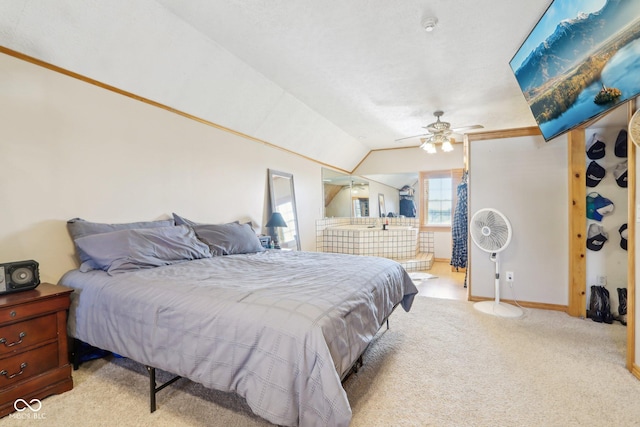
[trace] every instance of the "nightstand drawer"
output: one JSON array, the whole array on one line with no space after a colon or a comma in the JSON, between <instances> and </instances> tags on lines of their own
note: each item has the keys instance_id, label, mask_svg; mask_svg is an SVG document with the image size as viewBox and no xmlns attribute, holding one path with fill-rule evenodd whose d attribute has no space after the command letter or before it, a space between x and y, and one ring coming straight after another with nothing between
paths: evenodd
<instances>
[{"instance_id":1,"label":"nightstand drawer","mask_svg":"<svg viewBox=\"0 0 640 427\"><path fill-rule=\"evenodd\" d=\"M19 321L45 313L49 312L53 312L61 310L65 310L68 306L69 297L68 296L60 298L45 299L29 303L9 306L0 309L0 323L5 323Z\"/></svg>"},{"instance_id":2,"label":"nightstand drawer","mask_svg":"<svg viewBox=\"0 0 640 427\"><path fill-rule=\"evenodd\" d=\"M27 352L17 354L6 358L0 361L0 390L15 383L20 382L30 377L37 375L55 368L58 366L58 343L54 342Z\"/></svg>"},{"instance_id":3,"label":"nightstand drawer","mask_svg":"<svg viewBox=\"0 0 640 427\"><path fill-rule=\"evenodd\" d=\"M0 357L11 352L21 351L22 349L51 339L55 339L57 335L57 327L56 314L54 313L48 315L5 326L0 328Z\"/></svg>"},{"instance_id":4,"label":"nightstand drawer","mask_svg":"<svg viewBox=\"0 0 640 427\"><path fill-rule=\"evenodd\" d=\"M17 398L30 399L34 398L41 399L53 394L62 393L72 389L71 365L68 360L68 340L66 332L67 315L72 289L63 286L41 283L36 289L4 294L0 294L0 418L14 411L14 403Z\"/></svg>"}]
</instances>

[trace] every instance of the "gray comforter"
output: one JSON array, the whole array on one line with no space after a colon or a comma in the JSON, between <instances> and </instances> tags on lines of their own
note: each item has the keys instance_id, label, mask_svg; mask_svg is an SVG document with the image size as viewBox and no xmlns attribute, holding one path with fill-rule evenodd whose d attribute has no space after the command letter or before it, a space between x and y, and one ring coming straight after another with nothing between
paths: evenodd
<instances>
[{"instance_id":1,"label":"gray comforter","mask_svg":"<svg viewBox=\"0 0 640 427\"><path fill-rule=\"evenodd\" d=\"M69 334L94 346L115 352L139 362L186 377L207 387L240 394L257 415L279 425L326 426L348 426L352 412L341 379L371 340L384 320L398 302L408 312L417 290L405 270L395 262L384 258L305 252L267 251L255 254L223 256L108 276L104 271L81 272L74 270L64 275L59 284L75 288L69 318Z\"/></svg>"}]
</instances>

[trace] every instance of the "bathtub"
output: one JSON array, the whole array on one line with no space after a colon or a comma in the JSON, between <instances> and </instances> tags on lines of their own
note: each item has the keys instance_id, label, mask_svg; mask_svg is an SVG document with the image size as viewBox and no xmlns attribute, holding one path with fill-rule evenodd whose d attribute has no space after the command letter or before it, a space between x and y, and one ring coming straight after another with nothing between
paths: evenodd
<instances>
[{"instance_id":1,"label":"bathtub","mask_svg":"<svg viewBox=\"0 0 640 427\"><path fill-rule=\"evenodd\" d=\"M369 226L360 224L352 224L350 225L344 225L329 227L326 229L339 230L354 230L373 231L382 230L382 225ZM411 226L397 225L387 225L386 230L415 230L417 229Z\"/></svg>"},{"instance_id":2,"label":"bathtub","mask_svg":"<svg viewBox=\"0 0 640 427\"><path fill-rule=\"evenodd\" d=\"M344 253L358 255L379 256L398 260L412 258L416 256L418 249L418 228L401 225L390 225L383 231L382 226L352 225L329 226L323 230L323 252Z\"/></svg>"}]
</instances>

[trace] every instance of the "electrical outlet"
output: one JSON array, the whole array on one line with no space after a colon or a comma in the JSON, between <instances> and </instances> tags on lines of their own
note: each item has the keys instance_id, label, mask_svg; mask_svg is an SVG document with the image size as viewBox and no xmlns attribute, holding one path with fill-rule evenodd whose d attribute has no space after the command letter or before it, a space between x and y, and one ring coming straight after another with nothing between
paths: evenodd
<instances>
[{"instance_id":1,"label":"electrical outlet","mask_svg":"<svg viewBox=\"0 0 640 427\"><path fill-rule=\"evenodd\" d=\"M606 276L597 276L597 285L600 286L606 286Z\"/></svg>"},{"instance_id":2,"label":"electrical outlet","mask_svg":"<svg viewBox=\"0 0 640 427\"><path fill-rule=\"evenodd\" d=\"M510 271L507 271L506 274L506 281L509 282L513 282L514 280L514 273Z\"/></svg>"}]
</instances>

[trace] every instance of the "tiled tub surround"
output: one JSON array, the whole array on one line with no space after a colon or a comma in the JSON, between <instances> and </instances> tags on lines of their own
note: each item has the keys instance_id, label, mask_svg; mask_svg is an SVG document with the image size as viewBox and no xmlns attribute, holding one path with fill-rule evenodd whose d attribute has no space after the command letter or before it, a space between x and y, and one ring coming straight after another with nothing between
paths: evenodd
<instances>
[{"instance_id":1,"label":"tiled tub surround","mask_svg":"<svg viewBox=\"0 0 640 427\"><path fill-rule=\"evenodd\" d=\"M364 230L362 231L382 230L384 231L389 230L417 230L410 225L391 225L385 226L386 230L383 229L382 225L350 224L344 225L338 225L331 227L326 227L329 228L344 230Z\"/></svg>"},{"instance_id":2,"label":"tiled tub surround","mask_svg":"<svg viewBox=\"0 0 640 427\"><path fill-rule=\"evenodd\" d=\"M407 226L389 226L386 231L379 228L369 228L359 225L342 225L344 226L328 227L323 230L323 252L345 253L359 255L384 257L394 259L402 259L414 257L416 253L418 229Z\"/></svg>"},{"instance_id":3,"label":"tiled tub surround","mask_svg":"<svg viewBox=\"0 0 640 427\"><path fill-rule=\"evenodd\" d=\"M328 218L316 221L316 233L317 251L327 252L386 257L398 261L409 271L429 270L433 262L433 232L419 232L417 219L402 218ZM387 231L382 229L382 222L389 222Z\"/></svg>"}]
</instances>

